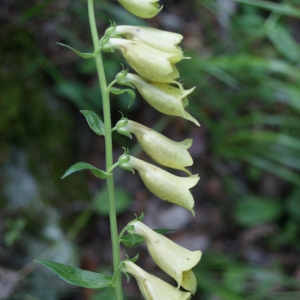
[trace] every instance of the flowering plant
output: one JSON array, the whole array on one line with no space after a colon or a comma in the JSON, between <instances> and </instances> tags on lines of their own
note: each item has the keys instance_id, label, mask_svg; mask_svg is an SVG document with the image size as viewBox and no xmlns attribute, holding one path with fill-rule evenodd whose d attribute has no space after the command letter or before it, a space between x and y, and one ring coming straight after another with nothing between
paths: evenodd
<instances>
[{"instance_id":1,"label":"flowering plant","mask_svg":"<svg viewBox=\"0 0 300 300\"><path fill-rule=\"evenodd\" d=\"M109 288L115 289L116 300L123 299L121 279L121 273L133 275L145 300L187 300L196 292L197 284L195 276L192 270L199 262L202 254L199 250L191 251L184 248L142 223L143 215L130 222L119 234L117 229L116 210L116 204L114 193L113 171L117 166L134 173L136 169L147 188L156 196L161 199L188 209L194 215L194 198L189 190L199 182L198 174L193 174L186 168L192 165L193 161L188 151L192 144L192 139L186 139L180 142L176 142L153 130L143 125L123 117L112 129L110 113L110 93L119 94L128 92L132 102L136 94L132 90L136 88L143 98L154 108L160 112L165 114L184 118L199 126L199 122L185 110L188 103L187 96L195 89L184 90L181 84L175 80L180 76L175 64L186 58L178 45L184 37L177 33L172 33L152 28L111 24L101 39L99 39L95 21L93 0L87 0L90 24L94 49L94 53L83 53L67 46L81 57L95 59L102 95L104 123L96 113L87 110L81 111L85 117L90 127L96 134L105 138L106 160L106 170L101 170L94 166L83 162L77 163L68 169L63 178L77 171L88 169L97 177L106 180L108 193L110 225L112 245L114 274L112 276L91 272L49 261L37 261L55 272L62 278L68 282L76 285L94 289ZM157 265L177 282L177 287L171 285L145 271L135 263L138 258L120 260L120 244L131 247L137 244L136 237L140 237L146 243L150 255ZM112 134L114 130L130 138L134 135L142 148L148 156L160 165L185 172L187 176L177 176L154 165L132 156L126 151L114 164L112 152ZM102 57L102 51L111 52L119 50L129 65L137 74L130 73L126 70L118 73L113 81L107 86ZM158 5L158 0L118 0L122 5L130 12L142 18L151 18L163 8ZM115 87L114 84L125 85L125 89ZM128 245L128 236L132 237ZM124 235L127 230L128 234Z\"/></svg>"}]
</instances>

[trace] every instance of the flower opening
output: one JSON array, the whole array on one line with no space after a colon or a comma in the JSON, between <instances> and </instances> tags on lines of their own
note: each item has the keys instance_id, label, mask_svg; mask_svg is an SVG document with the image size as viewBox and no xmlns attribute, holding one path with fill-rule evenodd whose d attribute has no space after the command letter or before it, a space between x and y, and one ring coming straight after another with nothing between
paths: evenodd
<instances>
[{"instance_id":1,"label":"flower opening","mask_svg":"<svg viewBox=\"0 0 300 300\"><path fill-rule=\"evenodd\" d=\"M152 258L159 267L178 282L178 287L181 286L188 290L193 294L196 292L197 284L195 276L191 269L196 266L200 260L202 255L201 251L190 251L172 241L161 234L156 232L141 222L136 220L129 223L128 232L133 234L137 234L143 237L146 241L148 250Z\"/></svg>"},{"instance_id":2,"label":"flower opening","mask_svg":"<svg viewBox=\"0 0 300 300\"><path fill-rule=\"evenodd\" d=\"M123 262L124 266L122 270L123 272L131 274L136 280L138 284L140 290L145 300L187 300L191 299L191 293L185 292L179 290L155 276L151 275L135 264L128 260Z\"/></svg>"}]
</instances>

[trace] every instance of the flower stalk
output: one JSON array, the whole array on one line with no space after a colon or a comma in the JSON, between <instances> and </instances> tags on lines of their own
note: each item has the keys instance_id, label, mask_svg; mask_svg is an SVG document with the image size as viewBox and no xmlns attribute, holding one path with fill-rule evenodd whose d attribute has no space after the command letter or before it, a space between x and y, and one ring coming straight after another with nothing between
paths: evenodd
<instances>
[{"instance_id":1,"label":"flower stalk","mask_svg":"<svg viewBox=\"0 0 300 300\"><path fill-rule=\"evenodd\" d=\"M188 209L194 215L194 198L189 190L199 182L198 174L193 175L185 168L193 164L193 160L188 151L192 144L192 139L186 139L180 142L174 141L148 127L123 117L112 129L111 122L111 111L109 93L118 94L128 93L131 105L135 98L135 88L152 107L165 114L184 118L199 126L199 122L184 110L188 103L187 97L194 89L184 90L181 84L175 80L180 76L175 64L186 58L178 45L182 39L182 35L145 27L129 26L118 26L113 21L100 40L97 31L93 0L87 0L89 20L94 50L93 54L81 52L69 46L64 45L85 59L95 59L102 99L103 113L103 120L94 112L87 110L81 110L89 126L98 136L103 136L105 140L105 150L106 170L101 170L89 163L81 162L76 163L67 170L63 178L75 172L88 169L98 178L106 180L108 194L109 214L114 272L113 276L95 273L64 265L55 262L43 261L38 261L51 269L68 282L83 287L96 289L109 288L115 289L115 300L123 300L121 273L134 276L145 300L189 300L196 291L197 283L192 269L197 265L202 255L201 251L190 251L178 245L158 232L164 232L164 229L153 230L141 222L144 214L132 221L118 234L116 211L116 204L113 171L117 166L132 172L137 171L145 185L154 195L161 199ZM114 164L113 159L112 136L113 130L130 138L135 135L140 145L147 155L160 165L185 172L188 176L183 177L174 175L154 165L129 155L128 150L124 148L125 152ZM150 274L135 264L138 255L131 259L120 260L120 243L127 247L132 247L142 242L146 242L150 256L162 270L176 280L177 288ZM132 74L125 70L117 74L111 83L107 85L101 51L112 52L119 49L127 62L138 74ZM145 18L153 17L163 8L158 5L158 0L118 0L128 11L140 17ZM118 88L115 84L126 86L126 88ZM180 290L181 287L187 291Z\"/></svg>"}]
</instances>

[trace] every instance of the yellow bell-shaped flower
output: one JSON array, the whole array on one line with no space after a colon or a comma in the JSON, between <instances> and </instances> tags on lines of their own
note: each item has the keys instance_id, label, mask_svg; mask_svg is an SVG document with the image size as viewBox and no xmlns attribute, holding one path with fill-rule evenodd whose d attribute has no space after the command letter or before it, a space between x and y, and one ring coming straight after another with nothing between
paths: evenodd
<instances>
[{"instance_id":1,"label":"yellow bell-shaped flower","mask_svg":"<svg viewBox=\"0 0 300 300\"><path fill-rule=\"evenodd\" d=\"M137 170L142 180L147 188L156 196L161 199L181 206L189 210L194 215L194 199L189 189L196 185L199 180L198 174L187 177L182 177L176 176L162 169L132 156L126 155L126 160L124 156L118 160L123 162L119 166L128 170L133 169Z\"/></svg>"},{"instance_id":2,"label":"yellow bell-shaped flower","mask_svg":"<svg viewBox=\"0 0 300 300\"><path fill-rule=\"evenodd\" d=\"M140 145L148 156L158 163L164 166L184 171L188 174L191 175L189 171L184 168L187 166L191 166L193 162L192 158L187 150L192 144L192 139L187 139L181 142L176 142L153 130L143 125L133 121L125 119L121 119L116 125L117 131L121 134L128 136L128 133L131 133L135 135Z\"/></svg>"},{"instance_id":3,"label":"yellow bell-shaped flower","mask_svg":"<svg viewBox=\"0 0 300 300\"><path fill-rule=\"evenodd\" d=\"M181 34L170 32L148 27L138 26L129 26L124 25L120 26L116 26L112 37L117 36L121 36L129 40L135 41L141 43L147 44L147 45L159 50L166 52L173 53L178 53L182 54L182 51L178 45L182 41L183 37Z\"/></svg>"},{"instance_id":4,"label":"yellow bell-shaped flower","mask_svg":"<svg viewBox=\"0 0 300 300\"><path fill-rule=\"evenodd\" d=\"M151 275L135 264L128 260L123 262L123 267L122 271L126 273L131 274L136 280L138 284L140 290L145 300L187 300L191 299L191 293L182 291L176 288L164 281L155 276Z\"/></svg>"},{"instance_id":5,"label":"yellow bell-shaped flower","mask_svg":"<svg viewBox=\"0 0 300 300\"><path fill-rule=\"evenodd\" d=\"M102 50L107 51L111 51L115 49L120 50L125 59L132 68L139 74L145 78L152 81L168 83L166 82L172 82L179 77L179 74L175 64L185 58L182 52L168 52L162 51L142 43L119 38L110 38L108 42L103 46Z\"/></svg>"},{"instance_id":6,"label":"yellow bell-shaped flower","mask_svg":"<svg viewBox=\"0 0 300 300\"><path fill-rule=\"evenodd\" d=\"M161 234L156 232L141 222L134 220L128 224L127 229L129 233L140 235L146 240L148 250L152 258L159 267L165 272L177 281L179 287L181 286L193 294L196 292L197 284L195 276L192 270L198 263L202 255L202 251L190 251L175 243Z\"/></svg>"},{"instance_id":7,"label":"yellow bell-shaped flower","mask_svg":"<svg viewBox=\"0 0 300 300\"><path fill-rule=\"evenodd\" d=\"M154 82L148 81L144 78L138 75L129 73L123 78L137 88L139 92L146 101L157 110L162 113L173 116L178 116L193 122L195 125L200 126L199 122L194 118L187 112L186 113L185 108L188 104L187 96L196 88L194 88L187 90L183 90L183 88L176 88L166 83Z\"/></svg>"},{"instance_id":8,"label":"yellow bell-shaped flower","mask_svg":"<svg viewBox=\"0 0 300 300\"><path fill-rule=\"evenodd\" d=\"M121 5L127 10L131 13L141 18L151 18L155 16L162 9L162 5L161 8L157 2L160 0L118 0Z\"/></svg>"}]
</instances>

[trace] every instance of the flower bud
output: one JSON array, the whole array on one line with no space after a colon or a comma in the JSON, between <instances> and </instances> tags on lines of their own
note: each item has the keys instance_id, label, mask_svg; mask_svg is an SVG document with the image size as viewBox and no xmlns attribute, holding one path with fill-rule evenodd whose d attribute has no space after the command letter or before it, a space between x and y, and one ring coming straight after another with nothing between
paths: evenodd
<instances>
[{"instance_id":1,"label":"flower bud","mask_svg":"<svg viewBox=\"0 0 300 300\"><path fill-rule=\"evenodd\" d=\"M138 73L142 76L152 81L161 82L171 82L175 79L179 77L178 69L177 71L175 64L185 58L181 52L176 52L174 53L161 51L145 44L137 42L119 38L111 38L102 48L103 51L110 51L113 49L117 49L121 51L125 59L132 68Z\"/></svg>"},{"instance_id":2,"label":"flower bud","mask_svg":"<svg viewBox=\"0 0 300 300\"><path fill-rule=\"evenodd\" d=\"M189 210L194 216L194 212L193 208L194 204L194 199L189 189L196 185L199 180L198 175L194 175L187 177L182 177L176 176L160 168L148 163L134 157L130 156L130 160L126 163L126 167L136 169L145 185L154 195L161 199L181 206Z\"/></svg>"},{"instance_id":3,"label":"flower bud","mask_svg":"<svg viewBox=\"0 0 300 300\"><path fill-rule=\"evenodd\" d=\"M170 32L148 27L138 26L129 26L123 25L121 26L117 26L114 32L113 36L121 36L129 40L135 41L141 43L146 44L149 46L162 51L172 53L178 53L183 54L178 44L182 41L183 37L181 34Z\"/></svg>"},{"instance_id":4,"label":"flower bud","mask_svg":"<svg viewBox=\"0 0 300 300\"><path fill-rule=\"evenodd\" d=\"M202 251L190 251L175 243L161 234L156 232L141 222L134 220L128 224L129 226L128 232L142 236L146 241L148 250L152 258L159 267L165 272L177 281L179 287L181 286L189 291L193 294L196 292L197 284L195 276L192 270L199 262L202 255Z\"/></svg>"},{"instance_id":5,"label":"flower bud","mask_svg":"<svg viewBox=\"0 0 300 300\"><path fill-rule=\"evenodd\" d=\"M130 133L135 135L140 145L148 156L158 163L164 166L184 171L190 175L192 174L184 168L187 166L191 166L193 162L192 158L187 150L192 144L192 139L187 139L181 142L176 142L153 130L136 122L126 119L121 119L116 125L116 129L118 133L131 137Z\"/></svg>"},{"instance_id":6,"label":"flower bud","mask_svg":"<svg viewBox=\"0 0 300 300\"><path fill-rule=\"evenodd\" d=\"M159 12L162 8L162 5L161 8L157 2L160 0L118 0L121 5L127 10L131 13L141 18L151 18L158 14Z\"/></svg>"},{"instance_id":7,"label":"flower bud","mask_svg":"<svg viewBox=\"0 0 300 300\"><path fill-rule=\"evenodd\" d=\"M135 86L144 99L152 106L160 112L169 115L174 116L178 116L191 121L198 126L200 126L199 122L195 119L184 109L188 104L188 99L186 98L195 88L188 90L179 89L169 85L165 83L151 82L146 80L140 76L135 74L128 73L125 78L126 78L128 82Z\"/></svg>"},{"instance_id":8,"label":"flower bud","mask_svg":"<svg viewBox=\"0 0 300 300\"><path fill-rule=\"evenodd\" d=\"M140 290L145 300L187 300L191 299L191 294L188 292L184 292L176 288L160 279L159 278L148 273L138 266L132 262L128 260L123 262L123 267L122 271L131 275L134 276L138 284Z\"/></svg>"}]
</instances>

